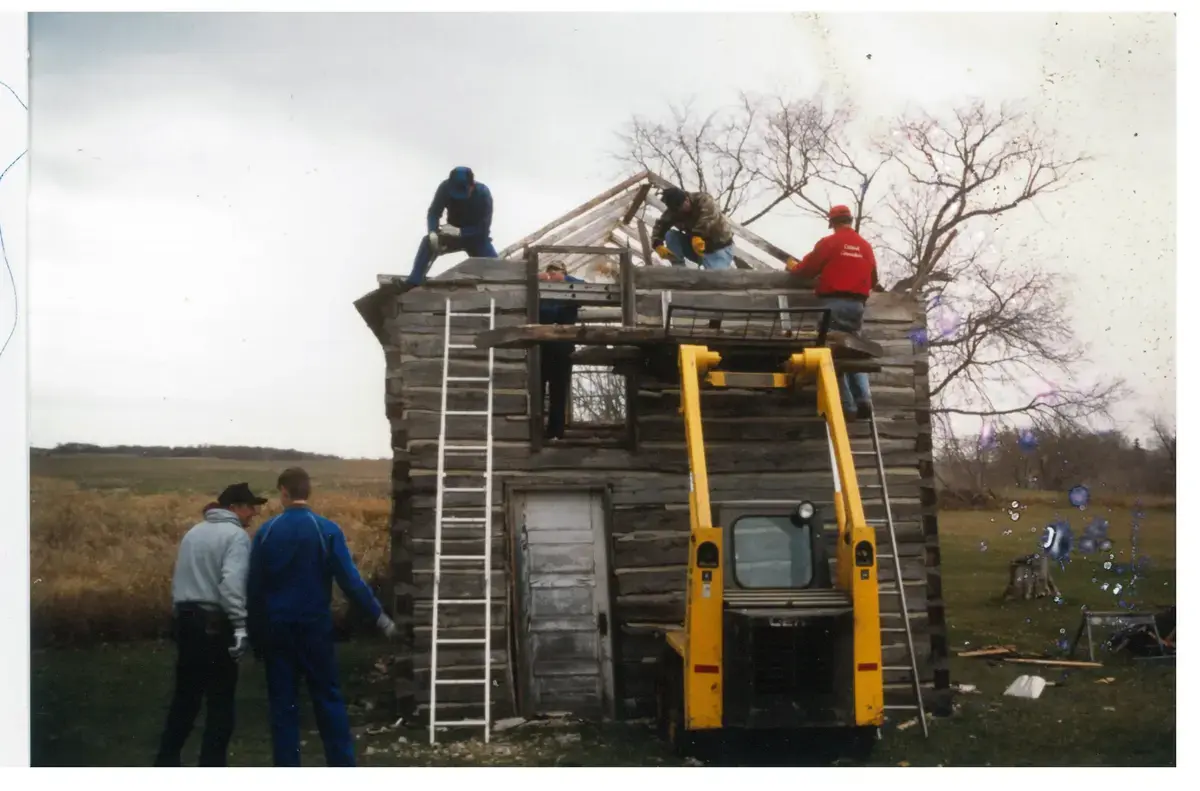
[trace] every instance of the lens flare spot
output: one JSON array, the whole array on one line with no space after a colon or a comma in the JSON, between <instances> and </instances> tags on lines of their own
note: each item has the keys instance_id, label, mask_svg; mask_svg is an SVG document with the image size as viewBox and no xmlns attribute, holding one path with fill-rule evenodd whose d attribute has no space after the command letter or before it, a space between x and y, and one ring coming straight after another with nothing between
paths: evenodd
<instances>
[{"instance_id":1,"label":"lens flare spot","mask_svg":"<svg viewBox=\"0 0 1200 791\"><path fill-rule=\"evenodd\" d=\"M1058 521L1046 527L1042 541L1042 547L1050 558L1060 561L1065 560L1069 555L1072 545L1072 533L1068 524L1062 521Z\"/></svg>"},{"instance_id":2,"label":"lens flare spot","mask_svg":"<svg viewBox=\"0 0 1200 791\"><path fill-rule=\"evenodd\" d=\"M1068 495L1069 501L1073 507L1081 509L1085 508L1090 500L1090 493L1087 487L1082 485L1076 485L1069 490Z\"/></svg>"}]
</instances>

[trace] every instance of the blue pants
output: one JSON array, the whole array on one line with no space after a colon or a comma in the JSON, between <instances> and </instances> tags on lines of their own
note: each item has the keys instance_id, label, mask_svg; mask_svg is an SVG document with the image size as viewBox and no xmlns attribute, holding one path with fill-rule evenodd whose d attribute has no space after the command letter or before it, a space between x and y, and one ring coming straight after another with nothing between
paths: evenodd
<instances>
[{"instance_id":1,"label":"blue pants","mask_svg":"<svg viewBox=\"0 0 1200 791\"><path fill-rule=\"evenodd\" d=\"M300 744L298 695L301 676L306 681L328 766L350 767L355 765L354 744L344 700L340 692L331 620L323 619L314 623L267 623L263 657L266 668L271 731L275 766L300 766Z\"/></svg>"},{"instance_id":2,"label":"blue pants","mask_svg":"<svg viewBox=\"0 0 1200 791\"><path fill-rule=\"evenodd\" d=\"M861 331L865 307L863 303L850 299L821 297L821 306L830 309L830 320L829 329L856 334ZM868 378L865 372L839 375L839 387L843 408L853 413L858 405L869 404L871 399Z\"/></svg>"},{"instance_id":3,"label":"blue pants","mask_svg":"<svg viewBox=\"0 0 1200 791\"><path fill-rule=\"evenodd\" d=\"M697 263L703 269L729 269L733 264L733 244L716 250L708 251L703 256L697 256L692 248L690 235L686 235L675 229L670 229L665 236L664 243L674 257L673 265L682 266L684 259Z\"/></svg>"},{"instance_id":4,"label":"blue pants","mask_svg":"<svg viewBox=\"0 0 1200 791\"><path fill-rule=\"evenodd\" d=\"M439 240L440 249L439 254L450 252L465 251L470 257L497 258L498 255L489 236L476 236L465 238L442 235ZM427 235L422 240L414 260L412 268L406 282L407 286L418 286L422 284L431 263L434 259Z\"/></svg>"}]
</instances>

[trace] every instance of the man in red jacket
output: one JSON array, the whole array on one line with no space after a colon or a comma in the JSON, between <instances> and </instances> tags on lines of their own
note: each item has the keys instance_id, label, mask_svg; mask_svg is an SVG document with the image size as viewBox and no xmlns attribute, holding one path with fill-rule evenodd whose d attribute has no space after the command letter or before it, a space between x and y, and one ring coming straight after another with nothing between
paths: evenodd
<instances>
[{"instance_id":1,"label":"man in red jacket","mask_svg":"<svg viewBox=\"0 0 1200 791\"><path fill-rule=\"evenodd\" d=\"M839 205L829 210L828 221L833 233L819 240L810 253L801 262L789 261L788 270L799 277L816 280L815 291L822 305L831 311L829 329L857 334L861 330L866 303L870 293L879 283L873 249L853 228L853 214L847 206ZM847 420L869 417L871 410L869 383L866 374L857 373L839 376L839 388Z\"/></svg>"}]
</instances>

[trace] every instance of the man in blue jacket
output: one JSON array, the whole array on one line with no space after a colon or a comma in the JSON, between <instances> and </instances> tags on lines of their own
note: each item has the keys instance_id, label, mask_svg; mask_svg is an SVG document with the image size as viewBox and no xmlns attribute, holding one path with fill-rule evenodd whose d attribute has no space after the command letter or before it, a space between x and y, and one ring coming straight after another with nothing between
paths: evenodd
<instances>
[{"instance_id":1,"label":"man in blue jacket","mask_svg":"<svg viewBox=\"0 0 1200 791\"><path fill-rule=\"evenodd\" d=\"M564 438L572 368L571 356L575 348L574 344L563 342L547 342L541 344L541 370L542 392L548 392L549 402L544 436L549 440L560 440ZM579 306L577 302L570 300L541 299L539 306L539 323L546 324L572 325L577 323ZM539 276L539 280L552 282L584 283L583 279L566 274L565 265L560 262L551 262Z\"/></svg>"},{"instance_id":2,"label":"man in blue jacket","mask_svg":"<svg viewBox=\"0 0 1200 791\"><path fill-rule=\"evenodd\" d=\"M405 290L421 285L433 260L442 253L465 251L470 257L496 258L497 254L490 237L493 209L492 195L486 185L475 181L474 173L469 167L453 168L448 178L439 185L427 213L427 236L422 240L405 284ZM447 226L439 226L443 212L447 213Z\"/></svg>"},{"instance_id":3,"label":"man in blue jacket","mask_svg":"<svg viewBox=\"0 0 1200 791\"><path fill-rule=\"evenodd\" d=\"M396 627L361 577L351 557L341 528L335 523L314 513L307 502L311 492L310 478L302 468L289 468L280 475L277 483L284 512L262 525L252 541L248 587L250 637L255 651L265 663L275 766L300 766L298 689L301 676L307 683L328 766L355 766L354 746L345 705L338 683L331 608L331 583L334 579L350 601L369 614L388 638L396 636Z\"/></svg>"}]
</instances>

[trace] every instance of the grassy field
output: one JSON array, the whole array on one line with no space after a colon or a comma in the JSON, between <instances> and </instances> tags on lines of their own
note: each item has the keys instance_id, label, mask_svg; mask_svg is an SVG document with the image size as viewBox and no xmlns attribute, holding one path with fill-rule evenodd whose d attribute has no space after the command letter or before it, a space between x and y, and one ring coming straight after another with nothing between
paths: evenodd
<instances>
[{"instance_id":1,"label":"grassy field","mask_svg":"<svg viewBox=\"0 0 1200 791\"><path fill-rule=\"evenodd\" d=\"M171 644L150 640L164 624L176 541L221 486L242 479L267 492L281 465L215 461L69 457L33 459L32 610L35 651L32 659L33 761L35 765L143 765L151 759L170 690L173 653ZM1024 651L1056 653L1075 632L1083 605L1116 609L1119 602L1149 609L1175 602L1175 520L1172 506L1159 500L1139 508L1128 497L1096 497L1082 514L1054 494L1016 494L1017 508L942 513L943 570L951 645L956 650L992 643L1015 644ZM1003 697L1002 692L1015 677L1035 670L954 657L952 682L976 685L979 693L958 695L955 716L933 721L928 742L917 727L888 728L871 762L882 765L1169 765L1175 764L1175 668L1105 655L1105 668L1071 671L1045 670L1040 675L1058 683L1035 702ZM524 726L498 735L492 746L458 742L431 750L422 731L390 727L390 713L373 702L386 698L388 681L376 663L387 647L372 640L356 639L341 646L343 677L353 708L362 765L458 764L581 765L653 765L678 763L658 746L648 724ZM387 554L388 464L379 462L317 462L306 465L315 478L317 507L341 524L365 574L381 572ZM1055 575L1063 600L1001 603L1009 559L1033 551L1041 530L1052 518L1068 518L1077 534L1095 516L1110 521L1111 556L1079 556ZM247 660L239 689L239 724L230 760L242 766L270 763L262 669ZM735 761L749 763L803 763L804 751L794 745L737 753ZM305 763L321 763L319 742L307 711ZM96 642L142 638L107 646Z\"/></svg>"}]
</instances>

